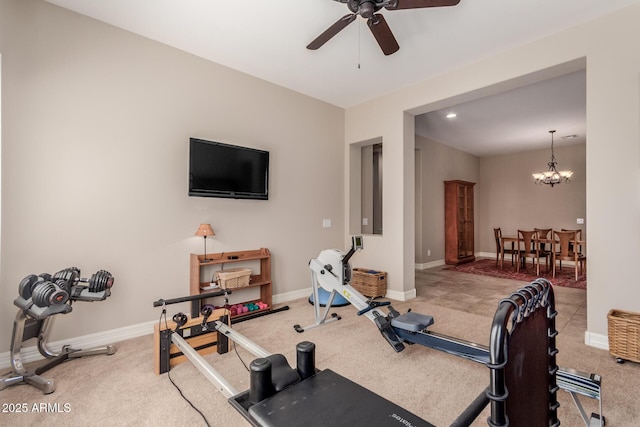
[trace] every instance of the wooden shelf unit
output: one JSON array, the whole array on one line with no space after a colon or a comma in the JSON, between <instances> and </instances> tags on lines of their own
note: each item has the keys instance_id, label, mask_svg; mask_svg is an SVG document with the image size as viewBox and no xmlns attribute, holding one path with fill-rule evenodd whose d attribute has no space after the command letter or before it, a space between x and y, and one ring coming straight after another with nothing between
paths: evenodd
<instances>
[{"instance_id":1,"label":"wooden shelf unit","mask_svg":"<svg viewBox=\"0 0 640 427\"><path fill-rule=\"evenodd\" d=\"M474 189L475 183L457 180L445 181L445 263L451 265L469 262L475 260L474 251Z\"/></svg>"},{"instance_id":2,"label":"wooden shelf unit","mask_svg":"<svg viewBox=\"0 0 640 427\"><path fill-rule=\"evenodd\" d=\"M269 311L272 307L272 292L271 271L270 252L266 247L255 250L215 253L206 255L207 261L204 255L194 254L190 254L190 295L197 295L208 292L201 287L210 285L210 280L203 281L202 274L202 268L209 266L222 265L251 261L259 261L260 271L251 275L249 285L236 288L230 288L232 293L237 290L260 287L260 300L268 306L268 308L260 311ZM200 301L192 301L192 317L198 317L200 314ZM255 311L240 315L235 315L235 317L257 313Z\"/></svg>"}]
</instances>

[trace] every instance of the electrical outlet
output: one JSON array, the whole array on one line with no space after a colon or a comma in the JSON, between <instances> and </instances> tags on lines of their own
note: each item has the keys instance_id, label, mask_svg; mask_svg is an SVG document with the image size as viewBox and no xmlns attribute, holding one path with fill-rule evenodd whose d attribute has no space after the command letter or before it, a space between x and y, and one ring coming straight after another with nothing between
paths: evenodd
<instances>
[{"instance_id":1,"label":"electrical outlet","mask_svg":"<svg viewBox=\"0 0 640 427\"><path fill-rule=\"evenodd\" d=\"M577 218L577 222L575 222L579 225L583 225L584 223L584 218Z\"/></svg>"},{"instance_id":2,"label":"electrical outlet","mask_svg":"<svg viewBox=\"0 0 640 427\"><path fill-rule=\"evenodd\" d=\"M431 256L431 251L432 250L428 249L427 254L427 256Z\"/></svg>"}]
</instances>

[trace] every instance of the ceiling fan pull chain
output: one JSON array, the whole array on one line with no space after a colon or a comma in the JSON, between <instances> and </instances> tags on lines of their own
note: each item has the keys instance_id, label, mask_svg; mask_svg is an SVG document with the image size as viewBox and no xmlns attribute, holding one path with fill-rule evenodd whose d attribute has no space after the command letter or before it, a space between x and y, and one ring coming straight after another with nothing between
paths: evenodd
<instances>
[{"instance_id":1,"label":"ceiling fan pull chain","mask_svg":"<svg viewBox=\"0 0 640 427\"><path fill-rule=\"evenodd\" d=\"M360 69L361 67L361 38L362 26L362 22L359 22L358 27L358 47L357 45L358 53L358 61L357 68Z\"/></svg>"}]
</instances>

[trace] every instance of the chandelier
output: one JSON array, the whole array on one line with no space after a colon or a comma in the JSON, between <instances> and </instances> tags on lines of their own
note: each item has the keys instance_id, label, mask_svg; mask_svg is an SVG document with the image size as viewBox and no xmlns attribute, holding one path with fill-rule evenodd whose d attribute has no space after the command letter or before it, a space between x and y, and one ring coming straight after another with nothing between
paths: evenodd
<instances>
[{"instance_id":1,"label":"chandelier","mask_svg":"<svg viewBox=\"0 0 640 427\"><path fill-rule=\"evenodd\" d=\"M570 178L573 174L573 172L568 170L562 171L558 171L556 167L557 163L554 154L553 134L557 131L553 130L550 130L551 136L551 160L548 164L548 170L541 172L532 174L536 184L546 184L552 187L563 182L570 182Z\"/></svg>"}]
</instances>

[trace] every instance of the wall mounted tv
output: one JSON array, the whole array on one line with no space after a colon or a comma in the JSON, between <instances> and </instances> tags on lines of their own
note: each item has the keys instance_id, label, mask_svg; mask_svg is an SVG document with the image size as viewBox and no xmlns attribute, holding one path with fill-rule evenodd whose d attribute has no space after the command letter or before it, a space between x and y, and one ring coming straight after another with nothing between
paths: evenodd
<instances>
[{"instance_id":1,"label":"wall mounted tv","mask_svg":"<svg viewBox=\"0 0 640 427\"><path fill-rule=\"evenodd\" d=\"M269 151L265 151L194 138L190 138L189 171L189 196L212 197L243 199L253 199L268 200Z\"/></svg>"}]
</instances>

